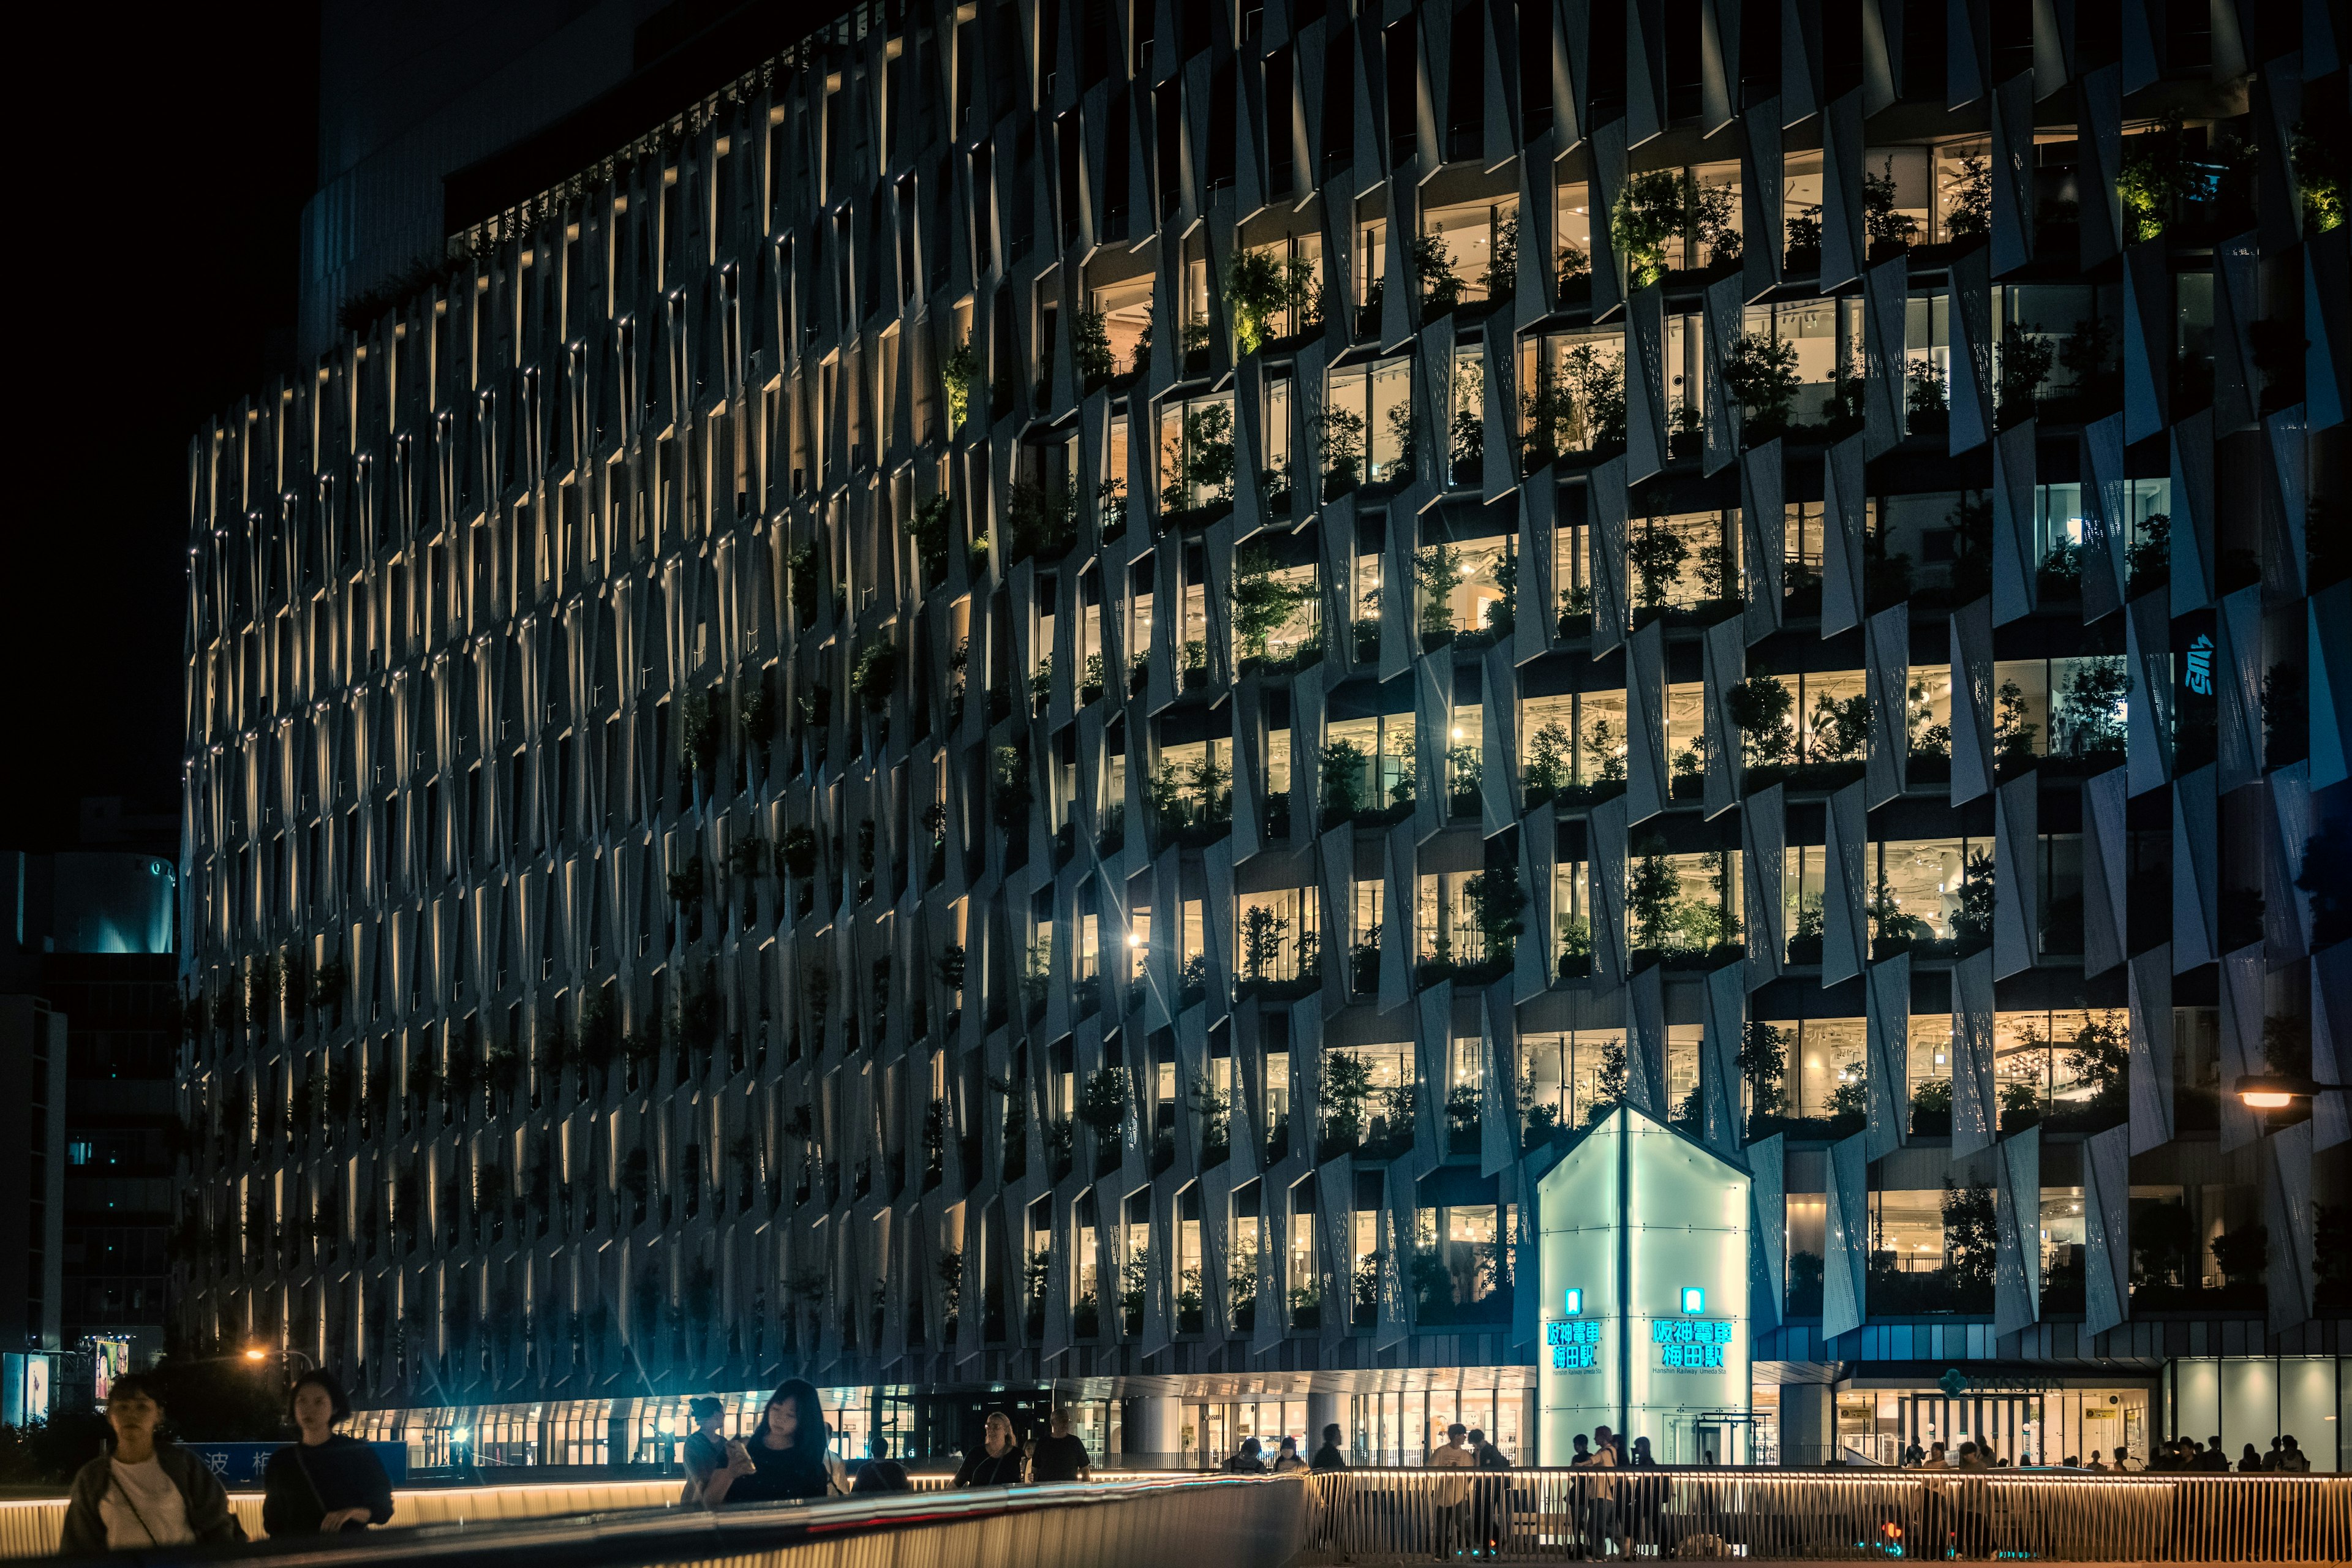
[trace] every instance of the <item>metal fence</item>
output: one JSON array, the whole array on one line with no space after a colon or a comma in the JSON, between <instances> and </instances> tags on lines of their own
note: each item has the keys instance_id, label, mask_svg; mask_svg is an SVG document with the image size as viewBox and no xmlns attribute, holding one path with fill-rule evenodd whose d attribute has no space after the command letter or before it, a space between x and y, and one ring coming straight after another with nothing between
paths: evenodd
<instances>
[{"instance_id":1,"label":"metal fence","mask_svg":"<svg viewBox=\"0 0 2352 1568\"><path fill-rule=\"evenodd\" d=\"M804 1504L758 1505L712 1510L673 1507L604 1513L371 1530L361 1536L281 1538L229 1550L184 1548L115 1554L104 1562L161 1565L252 1558L283 1568L392 1568L393 1564L429 1564L433 1568L942 1568L943 1564L1005 1563L1025 1568L1282 1568L1296 1559L1307 1510L1299 1478L1173 1477L851 1498Z\"/></svg>"},{"instance_id":2,"label":"metal fence","mask_svg":"<svg viewBox=\"0 0 2352 1568\"><path fill-rule=\"evenodd\" d=\"M1628 1471L1518 1470L1510 1473L1370 1469L1319 1475L1311 1479L1306 1561L1370 1563L1482 1556L1520 1563L1591 1558L1620 1553L1762 1560L1954 1557L2111 1563L2352 1563L2352 1476L2147 1476L1899 1471L1832 1474L1696 1468Z\"/></svg>"}]
</instances>

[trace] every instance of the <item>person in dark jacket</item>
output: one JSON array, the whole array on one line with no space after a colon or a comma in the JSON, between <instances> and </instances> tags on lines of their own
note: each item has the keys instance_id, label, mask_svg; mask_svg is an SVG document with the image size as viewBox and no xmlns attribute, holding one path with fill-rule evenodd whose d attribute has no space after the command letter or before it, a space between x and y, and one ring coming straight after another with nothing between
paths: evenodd
<instances>
[{"instance_id":1,"label":"person in dark jacket","mask_svg":"<svg viewBox=\"0 0 2352 1568\"><path fill-rule=\"evenodd\" d=\"M911 1481L903 1465L890 1457L891 1446L887 1437L877 1435L870 1439L868 1460L858 1469L851 1489L853 1494L909 1493L913 1490Z\"/></svg>"},{"instance_id":2,"label":"person in dark jacket","mask_svg":"<svg viewBox=\"0 0 2352 1568\"><path fill-rule=\"evenodd\" d=\"M60 1553L68 1556L164 1546L231 1544L247 1539L218 1479L197 1456L155 1435L164 1415L158 1384L143 1374L129 1373L113 1381L106 1413L115 1437L112 1452L89 1461L74 1478L62 1526Z\"/></svg>"},{"instance_id":3,"label":"person in dark jacket","mask_svg":"<svg viewBox=\"0 0 2352 1568\"><path fill-rule=\"evenodd\" d=\"M1313 1455L1310 1463L1314 1472L1343 1471L1349 1468L1340 1447L1344 1432L1339 1423L1326 1425L1322 1433L1322 1443Z\"/></svg>"},{"instance_id":4,"label":"person in dark jacket","mask_svg":"<svg viewBox=\"0 0 2352 1568\"><path fill-rule=\"evenodd\" d=\"M1049 1419L1049 1436L1034 1444L1031 1458L1031 1480L1036 1483L1084 1481L1089 1478L1092 1459L1082 1439L1071 1433L1069 1407L1056 1405Z\"/></svg>"},{"instance_id":5,"label":"person in dark jacket","mask_svg":"<svg viewBox=\"0 0 2352 1568\"><path fill-rule=\"evenodd\" d=\"M729 1444L729 1466L713 1475L704 1489L704 1500L711 1505L823 1499L832 1489L832 1475L826 1461L826 1428L816 1391L806 1380L794 1378L781 1384L764 1408L758 1426L749 1439Z\"/></svg>"},{"instance_id":6,"label":"person in dark jacket","mask_svg":"<svg viewBox=\"0 0 2352 1568\"><path fill-rule=\"evenodd\" d=\"M1009 1415L1000 1411L991 1413L986 1419L982 1445L964 1458L953 1483L958 1489L1022 1484L1026 1456L1014 1434Z\"/></svg>"},{"instance_id":7,"label":"person in dark jacket","mask_svg":"<svg viewBox=\"0 0 2352 1568\"><path fill-rule=\"evenodd\" d=\"M264 1475L264 1529L269 1536L338 1532L387 1522L394 1515L394 1502L387 1475L371 1446L333 1430L351 1412L348 1397L338 1379L326 1369L314 1369L297 1379L289 1402L292 1420L300 1435L299 1442L278 1449L268 1459Z\"/></svg>"},{"instance_id":8,"label":"person in dark jacket","mask_svg":"<svg viewBox=\"0 0 2352 1568\"><path fill-rule=\"evenodd\" d=\"M1228 1458L1223 1468L1226 1473L1244 1474L1266 1474L1266 1467L1262 1457L1262 1445L1255 1436L1243 1439L1234 1455Z\"/></svg>"}]
</instances>

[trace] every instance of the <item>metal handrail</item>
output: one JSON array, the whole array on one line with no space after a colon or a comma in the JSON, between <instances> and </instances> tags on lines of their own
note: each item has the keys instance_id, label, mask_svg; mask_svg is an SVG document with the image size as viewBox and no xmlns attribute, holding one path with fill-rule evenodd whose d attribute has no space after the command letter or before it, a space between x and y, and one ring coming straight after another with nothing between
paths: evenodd
<instances>
[{"instance_id":1,"label":"metal handrail","mask_svg":"<svg viewBox=\"0 0 2352 1568\"><path fill-rule=\"evenodd\" d=\"M1645 1547L1662 1555L1811 1561L1954 1555L2084 1562L2352 1562L2352 1477L1895 1470L1831 1473L1689 1468L1491 1472L1369 1469L1314 1476L1307 1530L1310 1560L1375 1563L1476 1552L1510 1562L1567 1561Z\"/></svg>"},{"instance_id":2,"label":"metal handrail","mask_svg":"<svg viewBox=\"0 0 2352 1568\"><path fill-rule=\"evenodd\" d=\"M1269 1549L1250 1553L1235 1568L1277 1568L1292 1556L1304 1511L1301 1491L1286 1478L1171 1476L1160 1478L861 1497L707 1510L688 1507L371 1530L362 1536L279 1537L227 1548L179 1548L113 1553L88 1563L161 1564L264 1559L278 1568L386 1568L393 1564L431 1563L436 1568L641 1568L645 1565L782 1560L795 1548L825 1546L845 1538L1020 1519L1171 1501L1227 1516L1220 1503L1248 1503ZM1276 1489L1253 1497L1247 1489Z\"/></svg>"}]
</instances>

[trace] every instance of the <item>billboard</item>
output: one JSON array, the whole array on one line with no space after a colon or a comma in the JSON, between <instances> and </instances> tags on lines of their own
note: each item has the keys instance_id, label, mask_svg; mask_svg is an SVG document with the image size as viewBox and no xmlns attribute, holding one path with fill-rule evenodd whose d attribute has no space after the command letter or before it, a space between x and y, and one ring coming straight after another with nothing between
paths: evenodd
<instances>
[{"instance_id":1,"label":"billboard","mask_svg":"<svg viewBox=\"0 0 2352 1568\"><path fill-rule=\"evenodd\" d=\"M131 1370L131 1342L127 1337L90 1336L84 1342L92 1358L94 1399L101 1405L109 1398L113 1381Z\"/></svg>"},{"instance_id":2,"label":"billboard","mask_svg":"<svg viewBox=\"0 0 2352 1568\"><path fill-rule=\"evenodd\" d=\"M1630 1107L1620 1107L1586 1132L1537 1184L1542 1332L1538 1335L1538 1463L1567 1464L1576 1435L1607 1425L1626 1440L1647 1436L1661 1463L1696 1463L1710 1450L1726 1462L1740 1459L1746 1424L1725 1419L1749 1412L1751 1378L1748 1296L1748 1175L1742 1167Z\"/></svg>"},{"instance_id":3,"label":"billboard","mask_svg":"<svg viewBox=\"0 0 2352 1568\"><path fill-rule=\"evenodd\" d=\"M47 1419L51 1410L53 1381L57 1371L54 1353L38 1352L0 1352L0 1425L20 1427Z\"/></svg>"}]
</instances>

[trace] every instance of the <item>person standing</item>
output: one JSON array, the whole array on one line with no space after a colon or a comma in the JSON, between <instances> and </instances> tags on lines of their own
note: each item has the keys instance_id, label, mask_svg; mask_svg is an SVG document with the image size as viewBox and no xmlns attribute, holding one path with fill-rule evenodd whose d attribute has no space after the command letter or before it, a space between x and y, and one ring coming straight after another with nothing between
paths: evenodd
<instances>
[{"instance_id":1,"label":"person standing","mask_svg":"<svg viewBox=\"0 0 2352 1568\"><path fill-rule=\"evenodd\" d=\"M694 1428L681 1447L681 1460L688 1476L679 1500L682 1505L702 1502L711 1479L729 1464L728 1443L723 1435L724 1404L719 1398L705 1395L690 1400L688 1408Z\"/></svg>"},{"instance_id":2,"label":"person standing","mask_svg":"<svg viewBox=\"0 0 2352 1568\"><path fill-rule=\"evenodd\" d=\"M1049 1418L1049 1436L1036 1443L1032 1455L1031 1479L1037 1483L1085 1481L1090 1479L1091 1458L1082 1439L1071 1434L1069 1410L1065 1406L1055 1406Z\"/></svg>"},{"instance_id":3,"label":"person standing","mask_svg":"<svg viewBox=\"0 0 2352 1568\"><path fill-rule=\"evenodd\" d=\"M815 1388L804 1380L794 1378L781 1384L763 1409L758 1428L749 1439L730 1443L728 1468L713 1475L703 1494L709 1505L821 1499L833 1491L833 1477L827 1462L826 1430Z\"/></svg>"},{"instance_id":4,"label":"person standing","mask_svg":"<svg viewBox=\"0 0 2352 1568\"><path fill-rule=\"evenodd\" d=\"M1466 1442L1466 1427L1456 1421L1445 1428L1446 1441L1430 1452L1425 1463L1427 1468L1450 1472L1436 1481L1432 1489L1437 1536L1435 1553L1442 1560L1453 1552L1464 1533L1463 1506L1469 1500L1471 1487L1467 1478L1449 1473L1475 1469L1475 1458Z\"/></svg>"},{"instance_id":5,"label":"person standing","mask_svg":"<svg viewBox=\"0 0 2352 1568\"><path fill-rule=\"evenodd\" d=\"M2205 1448L2199 1454L2194 1468L2200 1472L2218 1473L2229 1473L2231 1467L2221 1436L2215 1434L2210 1439Z\"/></svg>"},{"instance_id":6,"label":"person standing","mask_svg":"<svg viewBox=\"0 0 2352 1568\"><path fill-rule=\"evenodd\" d=\"M903 1465L891 1457L891 1446L887 1438L877 1434L869 1440L869 1458L859 1469L850 1489L852 1494L877 1494L907 1493L913 1491L911 1481Z\"/></svg>"},{"instance_id":7,"label":"person standing","mask_svg":"<svg viewBox=\"0 0 2352 1568\"><path fill-rule=\"evenodd\" d=\"M146 1374L134 1373L114 1379L105 1411L115 1437L112 1451L84 1465L73 1479L62 1527L59 1552L73 1556L155 1547L231 1544L247 1539L218 1479L196 1455L156 1435L164 1415L158 1384Z\"/></svg>"},{"instance_id":8,"label":"person standing","mask_svg":"<svg viewBox=\"0 0 2352 1568\"><path fill-rule=\"evenodd\" d=\"M1506 1530L1508 1496L1507 1483L1484 1475L1474 1483L1475 1510L1474 1531L1480 1549L1491 1556L1499 1554ZM1507 1472L1513 1468L1510 1460L1481 1428L1472 1427L1468 1434L1468 1445L1474 1457L1475 1468L1481 1472Z\"/></svg>"},{"instance_id":9,"label":"person standing","mask_svg":"<svg viewBox=\"0 0 2352 1568\"><path fill-rule=\"evenodd\" d=\"M1266 1467L1262 1457L1262 1446L1257 1438L1253 1436L1243 1439L1235 1452L1223 1466L1223 1472L1234 1474L1266 1474Z\"/></svg>"},{"instance_id":10,"label":"person standing","mask_svg":"<svg viewBox=\"0 0 2352 1568\"><path fill-rule=\"evenodd\" d=\"M1009 1415L998 1410L987 1415L982 1446L965 1458L952 1484L961 1489L1021 1484L1025 1456L1014 1434Z\"/></svg>"},{"instance_id":11,"label":"person standing","mask_svg":"<svg viewBox=\"0 0 2352 1568\"><path fill-rule=\"evenodd\" d=\"M1629 1544L1622 1535L1613 1470L1619 1467L1613 1434L1608 1426L1595 1427L1589 1453L1581 1434L1576 1438L1577 1455L1570 1467L1598 1473L1581 1484L1584 1543L1587 1555L1604 1555L1608 1542L1616 1540L1622 1556Z\"/></svg>"},{"instance_id":12,"label":"person standing","mask_svg":"<svg viewBox=\"0 0 2352 1568\"><path fill-rule=\"evenodd\" d=\"M323 1368L304 1373L293 1386L289 1407L300 1441L277 1449L266 1463L263 1527L270 1537L356 1530L390 1521L394 1509L388 1477L371 1446L333 1430L351 1412L348 1397L338 1379Z\"/></svg>"},{"instance_id":13,"label":"person standing","mask_svg":"<svg viewBox=\"0 0 2352 1568\"><path fill-rule=\"evenodd\" d=\"M1273 1466L1273 1473L1279 1475L1302 1472L1308 1468L1308 1464L1297 1452L1297 1438L1285 1435L1280 1441L1277 1457Z\"/></svg>"},{"instance_id":14,"label":"person standing","mask_svg":"<svg viewBox=\"0 0 2352 1568\"><path fill-rule=\"evenodd\" d=\"M1322 1442L1312 1457L1311 1468L1317 1472L1343 1471L1349 1468L1340 1447L1344 1436L1342 1427L1337 1423L1326 1425L1321 1435Z\"/></svg>"}]
</instances>

